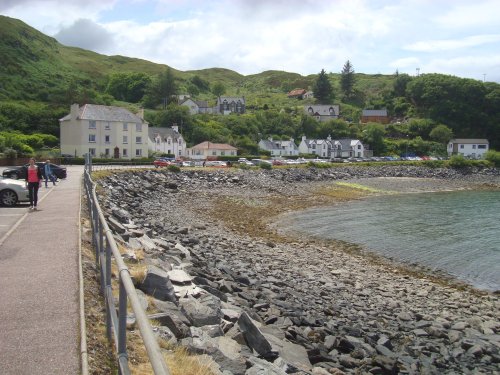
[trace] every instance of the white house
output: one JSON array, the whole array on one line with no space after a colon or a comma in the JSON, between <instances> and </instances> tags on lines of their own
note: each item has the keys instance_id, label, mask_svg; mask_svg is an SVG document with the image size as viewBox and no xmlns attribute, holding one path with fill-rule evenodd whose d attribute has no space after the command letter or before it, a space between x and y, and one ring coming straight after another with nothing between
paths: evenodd
<instances>
[{"instance_id":1,"label":"white house","mask_svg":"<svg viewBox=\"0 0 500 375\"><path fill-rule=\"evenodd\" d=\"M310 154L325 158L330 158L330 156L333 146L332 140L330 136L326 139L307 139L306 136L303 136L298 148L301 154Z\"/></svg>"},{"instance_id":2,"label":"white house","mask_svg":"<svg viewBox=\"0 0 500 375\"><path fill-rule=\"evenodd\" d=\"M61 153L74 155L79 158L88 153L93 156L104 157L122 158L126 159L148 157L148 124L143 117L143 111L137 114L132 113L126 109L120 107L86 104L81 107L77 104L73 104L70 109L70 113L59 120L60 124L60 131Z\"/></svg>"},{"instance_id":3,"label":"white house","mask_svg":"<svg viewBox=\"0 0 500 375\"><path fill-rule=\"evenodd\" d=\"M187 98L180 102L180 105L188 107L191 115L199 114L204 113L213 113L213 108L208 106L208 102L206 101L196 101L190 98Z\"/></svg>"},{"instance_id":4,"label":"white house","mask_svg":"<svg viewBox=\"0 0 500 375\"><path fill-rule=\"evenodd\" d=\"M485 153L489 150L489 141L486 139L453 139L449 141L447 148L448 155L463 155L461 156L477 159L483 158Z\"/></svg>"},{"instance_id":5,"label":"white house","mask_svg":"<svg viewBox=\"0 0 500 375\"><path fill-rule=\"evenodd\" d=\"M234 147L228 144L219 144L205 141L186 150L186 156L192 159L197 160L216 160L220 156L237 156L237 148Z\"/></svg>"},{"instance_id":6,"label":"white house","mask_svg":"<svg viewBox=\"0 0 500 375\"><path fill-rule=\"evenodd\" d=\"M305 105L304 110L307 114L314 117L319 121L326 121L338 118L340 109L339 105L335 105L331 104L332 105Z\"/></svg>"},{"instance_id":7,"label":"white house","mask_svg":"<svg viewBox=\"0 0 500 375\"><path fill-rule=\"evenodd\" d=\"M293 138L289 140L273 140L272 137L267 140L260 140L258 144L259 148L270 152L272 156L299 156L299 150Z\"/></svg>"},{"instance_id":8,"label":"white house","mask_svg":"<svg viewBox=\"0 0 500 375\"><path fill-rule=\"evenodd\" d=\"M175 157L182 157L186 156L186 145L182 135L179 133L178 126L176 124L170 128L160 127L149 127L148 132L148 142L149 150L155 153L162 153L175 155Z\"/></svg>"},{"instance_id":9,"label":"white house","mask_svg":"<svg viewBox=\"0 0 500 375\"><path fill-rule=\"evenodd\" d=\"M333 158L363 157L366 156L365 153L367 151L361 141L356 139L342 139L338 140L335 140L330 157Z\"/></svg>"}]
</instances>

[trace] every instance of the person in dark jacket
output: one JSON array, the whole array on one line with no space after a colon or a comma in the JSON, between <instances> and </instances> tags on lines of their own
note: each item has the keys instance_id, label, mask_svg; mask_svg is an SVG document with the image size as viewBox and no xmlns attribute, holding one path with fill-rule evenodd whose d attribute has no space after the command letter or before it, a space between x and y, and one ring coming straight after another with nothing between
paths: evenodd
<instances>
[{"instance_id":1,"label":"person in dark jacket","mask_svg":"<svg viewBox=\"0 0 500 375\"><path fill-rule=\"evenodd\" d=\"M35 164L35 159L31 157L28 167L26 167L27 171L25 179L29 193L30 206L30 210L37 210L38 192L40 185L40 181L41 183L43 177L41 169Z\"/></svg>"}]
</instances>

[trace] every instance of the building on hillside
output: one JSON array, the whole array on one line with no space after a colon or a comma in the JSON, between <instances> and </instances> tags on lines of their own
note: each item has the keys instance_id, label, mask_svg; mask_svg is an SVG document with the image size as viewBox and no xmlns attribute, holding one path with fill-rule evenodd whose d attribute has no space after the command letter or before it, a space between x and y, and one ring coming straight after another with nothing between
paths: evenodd
<instances>
[{"instance_id":1,"label":"building on hillside","mask_svg":"<svg viewBox=\"0 0 500 375\"><path fill-rule=\"evenodd\" d=\"M144 120L143 109L138 114L134 114L124 108L119 107L88 104L81 106L74 104L70 108L70 113L59 120L60 124L60 131L61 153L74 155L79 158L88 153L95 157L108 157L128 159L146 157L148 156L148 123Z\"/></svg>"},{"instance_id":2,"label":"building on hillside","mask_svg":"<svg viewBox=\"0 0 500 375\"><path fill-rule=\"evenodd\" d=\"M288 140L275 140L274 141L272 137L267 140L260 140L258 144L259 148L263 150L271 152L271 156L277 157L282 156L299 156L299 150L293 138L291 138Z\"/></svg>"},{"instance_id":3,"label":"building on hillside","mask_svg":"<svg viewBox=\"0 0 500 375\"><path fill-rule=\"evenodd\" d=\"M322 122L338 118L340 109L339 105L335 105L331 104L332 105L308 105L304 106L304 110L307 114L316 118L317 120Z\"/></svg>"},{"instance_id":4,"label":"building on hillside","mask_svg":"<svg viewBox=\"0 0 500 375\"><path fill-rule=\"evenodd\" d=\"M329 136L325 139L307 139L306 136L302 136L302 140L298 147L300 154L310 154L315 155L319 157L325 158L329 158L332 151L333 145L331 137Z\"/></svg>"},{"instance_id":5,"label":"building on hillside","mask_svg":"<svg viewBox=\"0 0 500 375\"><path fill-rule=\"evenodd\" d=\"M237 156L237 148L234 147L228 144L219 144L206 141L189 148L186 151L186 156L194 160L216 160L220 156Z\"/></svg>"},{"instance_id":6,"label":"building on hillside","mask_svg":"<svg viewBox=\"0 0 500 375\"><path fill-rule=\"evenodd\" d=\"M314 94L313 91L308 91L303 95L302 99L310 99L314 98Z\"/></svg>"},{"instance_id":7,"label":"building on hillside","mask_svg":"<svg viewBox=\"0 0 500 375\"><path fill-rule=\"evenodd\" d=\"M368 109L363 109L360 122L363 123L374 122L384 124L388 124L390 120L388 116L387 109L372 110Z\"/></svg>"},{"instance_id":8,"label":"building on hillside","mask_svg":"<svg viewBox=\"0 0 500 375\"><path fill-rule=\"evenodd\" d=\"M241 114L245 113L246 109L246 104L245 97L224 97L222 96L217 98L216 107L214 113L218 113L222 114L227 115L232 113Z\"/></svg>"},{"instance_id":9,"label":"building on hillside","mask_svg":"<svg viewBox=\"0 0 500 375\"><path fill-rule=\"evenodd\" d=\"M486 139L453 139L448 142L447 151L449 156L454 155L461 155L468 158L479 159L484 158L484 154L489 150L489 141Z\"/></svg>"},{"instance_id":10,"label":"building on hillside","mask_svg":"<svg viewBox=\"0 0 500 375\"><path fill-rule=\"evenodd\" d=\"M180 105L188 107L191 115L207 113L213 113L213 108L209 106L207 101L196 101L190 98L187 98L180 102Z\"/></svg>"},{"instance_id":11,"label":"building on hillside","mask_svg":"<svg viewBox=\"0 0 500 375\"><path fill-rule=\"evenodd\" d=\"M287 94L288 98L303 99L307 91L304 89L294 89Z\"/></svg>"},{"instance_id":12,"label":"building on hillside","mask_svg":"<svg viewBox=\"0 0 500 375\"><path fill-rule=\"evenodd\" d=\"M178 125L174 125L170 128L160 127L148 127L148 149L154 153L159 153L175 155L176 158L186 157L186 145L182 135L179 132Z\"/></svg>"}]
</instances>

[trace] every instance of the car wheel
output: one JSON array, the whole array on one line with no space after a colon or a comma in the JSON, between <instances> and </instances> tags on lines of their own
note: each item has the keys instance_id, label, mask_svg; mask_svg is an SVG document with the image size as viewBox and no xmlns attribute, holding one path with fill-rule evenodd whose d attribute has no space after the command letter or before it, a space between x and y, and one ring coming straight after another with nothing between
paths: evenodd
<instances>
[{"instance_id":1,"label":"car wheel","mask_svg":"<svg viewBox=\"0 0 500 375\"><path fill-rule=\"evenodd\" d=\"M16 193L12 190L6 189L7 190L3 190L0 194L0 202L3 206L7 206L9 207L14 206L18 202L18 198Z\"/></svg>"}]
</instances>

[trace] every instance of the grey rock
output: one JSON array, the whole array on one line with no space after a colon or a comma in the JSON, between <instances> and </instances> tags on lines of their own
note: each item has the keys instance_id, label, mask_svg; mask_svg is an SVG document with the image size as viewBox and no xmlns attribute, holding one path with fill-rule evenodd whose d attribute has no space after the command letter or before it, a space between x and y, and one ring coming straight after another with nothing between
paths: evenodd
<instances>
[{"instance_id":1,"label":"grey rock","mask_svg":"<svg viewBox=\"0 0 500 375\"><path fill-rule=\"evenodd\" d=\"M206 325L220 324L222 316L220 301L218 298L210 294L206 294L199 298L195 298L190 296L186 298L182 298L179 300L179 304L183 313L195 327L200 327Z\"/></svg>"},{"instance_id":2,"label":"grey rock","mask_svg":"<svg viewBox=\"0 0 500 375\"><path fill-rule=\"evenodd\" d=\"M147 266L146 276L143 282L139 284L139 288L144 292L160 300L166 301L170 301L175 302L176 300L173 287L166 272L155 266Z\"/></svg>"}]
</instances>

